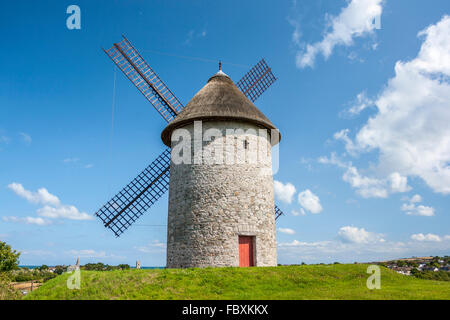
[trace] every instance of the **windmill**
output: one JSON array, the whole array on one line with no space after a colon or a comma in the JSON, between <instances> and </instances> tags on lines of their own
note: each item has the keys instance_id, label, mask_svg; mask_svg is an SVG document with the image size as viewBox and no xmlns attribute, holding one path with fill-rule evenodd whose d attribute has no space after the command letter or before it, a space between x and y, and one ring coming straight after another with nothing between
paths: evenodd
<instances>
[{"instance_id":1,"label":"windmill","mask_svg":"<svg viewBox=\"0 0 450 320\"><path fill-rule=\"evenodd\" d=\"M105 227L110 229L118 237L154 204L169 189L169 176L171 161L170 147L168 147L149 165L109 201L94 214L101 219ZM137 88L167 122L171 123L185 107L153 70L126 37L122 36L123 40L115 44L109 49L104 51L126 76ZM263 58L235 84L251 102L255 101L276 79ZM275 205L274 213L276 219L284 213Z\"/></svg>"}]
</instances>

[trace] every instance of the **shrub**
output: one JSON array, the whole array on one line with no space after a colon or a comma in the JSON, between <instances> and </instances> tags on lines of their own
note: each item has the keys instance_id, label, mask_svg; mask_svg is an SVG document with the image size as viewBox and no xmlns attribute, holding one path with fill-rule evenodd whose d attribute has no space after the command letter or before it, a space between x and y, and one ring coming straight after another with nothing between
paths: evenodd
<instances>
[{"instance_id":1,"label":"shrub","mask_svg":"<svg viewBox=\"0 0 450 320\"><path fill-rule=\"evenodd\" d=\"M435 272L431 271L420 271L416 269L415 268L412 272L413 276L423 279L432 280L446 281L450 281L450 273L445 271L439 271Z\"/></svg>"},{"instance_id":2,"label":"shrub","mask_svg":"<svg viewBox=\"0 0 450 320\"><path fill-rule=\"evenodd\" d=\"M85 265L81 266L81 269L91 271L104 271L121 270L125 270L130 269L130 266L127 264L120 264L117 266L112 266L99 262L97 263L89 263Z\"/></svg>"},{"instance_id":3,"label":"shrub","mask_svg":"<svg viewBox=\"0 0 450 320\"><path fill-rule=\"evenodd\" d=\"M35 280L44 281L44 282L53 278L57 276L58 274L47 271L48 270L41 271L37 269L33 270L30 270L26 268L20 268L22 269L12 271L11 274L11 280L17 282L25 282Z\"/></svg>"},{"instance_id":4,"label":"shrub","mask_svg":"<svg viewBox=\"0 0 450 320\"><path fill-rule=\"evenodd\" d=\"M6 272L0 272L0 300L13 300L20 299L21 295L19 291L16 290L10 285L11 281L10 275Z\"/></svg>"}]
</instances>

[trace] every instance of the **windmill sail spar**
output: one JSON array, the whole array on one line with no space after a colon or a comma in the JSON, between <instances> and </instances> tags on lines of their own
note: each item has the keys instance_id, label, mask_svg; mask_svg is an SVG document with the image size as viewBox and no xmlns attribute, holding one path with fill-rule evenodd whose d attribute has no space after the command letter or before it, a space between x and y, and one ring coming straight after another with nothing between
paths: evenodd
<instances>
[{"instance_id":1,"label":"windmill sail spar","mask_svg":"<svg viewBox=\"0 0 450 320\"><path fill-rule=\"evenodd\" d=\"M127 77L131 81L162 116L168 122L174 119L178 113L182 110L183 106L182 104L142 57L139 53L125 37L122 41L113 45L110 49L104 51Z\"/></svg>"},{"instance_id":2,"label":"windmill sail spar","mask_svg":"<svg viewBox=\"0 0 450 320\"><path fill-rule=\"evenodd\" d=\"M170 148L168 148L133 180L94 214L102 220L105 226L113 231L116 236L120 236L124 231L144 213L169 189ZM168 122L172 121L184 107L181 103L127 39L124 36L122 41L113 45L110 49L104 51L119 68L163 117ZM238 88L253 102L277 80L263 58L237 82ZM275 215L276 219L284 213L275 205Z\"/></svg>"},{"instance_id":3,"label":"windmill sail spar","mask_svg":"<svg viewBox=\"0 0 450 320\"><path fill-rule=\"evenodd\" d=\"M106 227L112 230L117 237L122 233L145 212L168 190L169 182L170 149L166 148L164 152L158 157L134 179L108 202L94 214L101 219Z\"/></svg>"}]
</instances>

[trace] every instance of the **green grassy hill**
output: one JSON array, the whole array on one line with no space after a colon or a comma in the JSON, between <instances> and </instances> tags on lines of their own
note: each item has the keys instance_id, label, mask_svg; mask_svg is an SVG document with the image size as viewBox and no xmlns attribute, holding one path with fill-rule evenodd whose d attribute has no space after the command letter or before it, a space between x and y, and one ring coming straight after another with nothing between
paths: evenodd
<instances>
[{"instance_id":1,"label":"green grassy hill","mask_svg":"<svg viewBox=\"0 0 450 320\"><path fill-rule=\"evenodd\" d=\"M366 272L367 264L338 265L315 265L256 268L221 268L187 269L134 270L120 271L81 271L81 290L68 290L65 283L70 274L64 274L45 283L42 287L26 296L25 299L450 299L450 282L424 280L398 274L386 268L381 267L381 289L369 290L365 285L369 276Z\"/></svg>"}]
</instances>

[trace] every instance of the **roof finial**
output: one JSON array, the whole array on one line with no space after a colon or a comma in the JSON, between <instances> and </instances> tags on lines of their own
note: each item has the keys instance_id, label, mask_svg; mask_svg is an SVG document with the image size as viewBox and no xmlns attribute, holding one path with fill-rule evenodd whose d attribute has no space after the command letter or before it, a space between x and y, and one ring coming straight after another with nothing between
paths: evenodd
<instances>
[{"instance_id":1,"label":"roof finial","mask_svg":"<svg viewBox=\"0 0 450 320\"><path fill-rule=\"evenodd\" d=\"M223 76L227 76L228 77L222 70L222 63L219 59L219 70L215 75Z\"/></svg>"}]
</instances>

